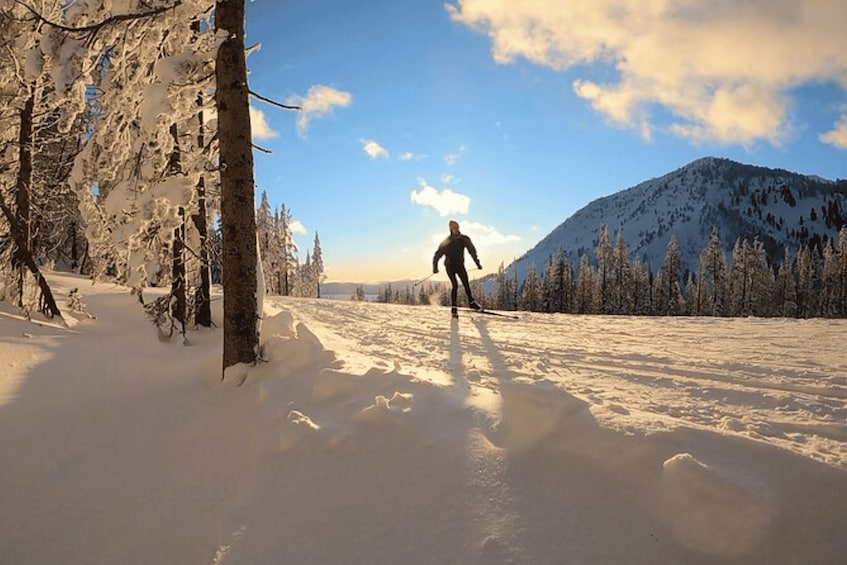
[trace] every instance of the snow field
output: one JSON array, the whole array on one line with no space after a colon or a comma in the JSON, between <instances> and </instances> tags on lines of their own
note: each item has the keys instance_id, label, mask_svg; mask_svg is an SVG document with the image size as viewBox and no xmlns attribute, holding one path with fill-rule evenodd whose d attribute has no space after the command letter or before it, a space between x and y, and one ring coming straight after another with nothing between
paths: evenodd
<instances>
[{"instance_id":1,"label":"snow field","mask_svg":"<svg viewBox=\"0 0 847 565\"><path fill-rule=\"evenodd\" d=\"M0 351L9 362L0 374L0 555L14 563L834 563L847 553L842 527L847 521L847 448L844 437L846 356L836 339L845 329L842 321L654 319L529 315L518 321L463 316L453 324L446 309L268 297L263 330L266 362L249 368L245 384L219 379L220 333L213 331L191 332L188 347L160 341L124 288L84 285L72 277L52 275L60 299L79 285L96 320L81 320L70 329L26 323L5 306L0 312Z\"/></svg>"}]
</instances>

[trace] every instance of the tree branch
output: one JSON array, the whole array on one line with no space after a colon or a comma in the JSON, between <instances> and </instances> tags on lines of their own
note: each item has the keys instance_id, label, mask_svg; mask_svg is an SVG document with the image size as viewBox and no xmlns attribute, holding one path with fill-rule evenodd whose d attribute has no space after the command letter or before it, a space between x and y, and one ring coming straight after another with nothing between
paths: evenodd
<instances>
[{"instance_id":1,"label":"tree branch","mask_svg":"<svg viewBox=\"0 0 847 565\"><path fill-rule=\"evenodd\" d=\"M266 103L283 109L290 110L298 111L303 110L301 106L288 105L280 103L265 97L251 90L248 90L249 95L254 97Z\"/></svg>"},{"instance_id":2,"label":"tree branch","mask_svg":"<svg viewBox=\"0 0 847 565\"><path fill-rule=\"evenodd\" d=\"M266 154L272 154L272 151L270 150L257 145L255 143L251 143L252 147L257 150Z\"/></svg>"},{"instance_id":3,"label":"tree branch","mask_svg":"<svg viewBox=\"0 0 847 565\"><path fill-rule=\"evenodd\" d=\"M85 26L79 27L72 27L51 21L44 17L39 12L22 0L13 0L18 4L27 10L42 23L68 33L90 33L95 35L103 28L109 25L126 21L155 16L177 7L182 4L182 0L174 0L173 5L160 7L144 12L132 14L123 14L113 15L103 21Z\"/></svg>"}]
</instances>

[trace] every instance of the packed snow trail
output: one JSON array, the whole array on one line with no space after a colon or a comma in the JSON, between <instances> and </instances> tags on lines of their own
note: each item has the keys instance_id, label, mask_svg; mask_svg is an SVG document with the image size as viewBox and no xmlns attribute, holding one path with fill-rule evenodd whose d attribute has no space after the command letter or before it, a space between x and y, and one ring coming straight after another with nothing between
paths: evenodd
<instances>
[{"instance_id":1,"label":"packed snow trail","mask_svg":"<svg viewBox=\"0 0 847 565\"><path fill-rule=\"evenodd\" d=\"M847 468L847 348L842 347L847 328L846 320L796 320L745 318L654 318L554 315L523 313L519 321L504 321L465 315L453 323L444 307L418 307L352 302L339 309L332 300L298 300L288 306L307 326L319 332L327 348L359 353L348 361L366 369L372 366L389 367L433 383L470 386L472 396L487 397L487 391L498 392L502 382L547 382L590 404L592 413L603 425L626 431L654 432L684 426L721 431L762 440L842 468ZM460 355L464 369L457 378L451 364ZM276 307L284 307L287 299L276 299Z\"/></svg>"}]
</instances>

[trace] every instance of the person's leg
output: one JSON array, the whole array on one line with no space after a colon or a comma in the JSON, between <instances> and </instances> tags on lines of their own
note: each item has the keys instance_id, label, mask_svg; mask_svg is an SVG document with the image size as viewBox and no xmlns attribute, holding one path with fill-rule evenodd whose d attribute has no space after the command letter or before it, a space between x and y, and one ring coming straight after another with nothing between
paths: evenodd
<instances>
[{"instance_id":1,"label":"person's leg","mask_svg":"<svg viewBox=\"0 0 847 565\"><path fill-rule=\"evenodd\" d=\"M456 271L452 269L448 268L446 271L449 279L451 283L451 307L455 308L457 305L457 295L458 287L456 275Z\"/></svg>"},{"instance_id":2,"label":"person's leg","mask_svg":"<svg viewBox=\"0 0 847 565\"><path fill-rule=\"evenodd\" d=\"M468 301L470 307L473 308L476 304L472 296L472 292L470 287L468 275L466 270L463 266L458 269L458 275L463 285ZM454 287L455 290L455 284Z\"/></svg>"}]
</instances>

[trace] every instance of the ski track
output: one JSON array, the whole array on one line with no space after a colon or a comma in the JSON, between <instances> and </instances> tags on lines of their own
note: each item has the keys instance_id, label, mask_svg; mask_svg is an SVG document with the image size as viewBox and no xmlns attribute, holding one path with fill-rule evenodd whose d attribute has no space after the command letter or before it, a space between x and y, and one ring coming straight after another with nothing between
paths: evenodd
<instances>
[{"instance_id":1,"label":"ski track","mask_svg":"<svg viewBox=\"0 0 847 565\"><path fill-rule=\"evenodd\" d=\"M500 416L489 392L499 394L501 383L513 381L545 381L589 403L595 419L609 427L635 433L660 431L679 427L714 428L765 441L843 468L847 457L847 352L840 344L847 322L842 320L722 319L700 318L641 318L521 313L519 321L464 312L453 322L447 308L352 302L342 309L334 301L273 298L275 306L291 311L295 319L318 333L331 351L336 339L363 356L361 371L369 366L389 367L414 377L472 390L471 398L484 394L480 407L493 422ZM461 367L465 382L455 382L457 362ZM770 336L767 342L745 337L764 333ZM817 358L836 360L835 366L822 365ZM653 330L643 336L644 326Z\"/></svg>"}]
</instances>

